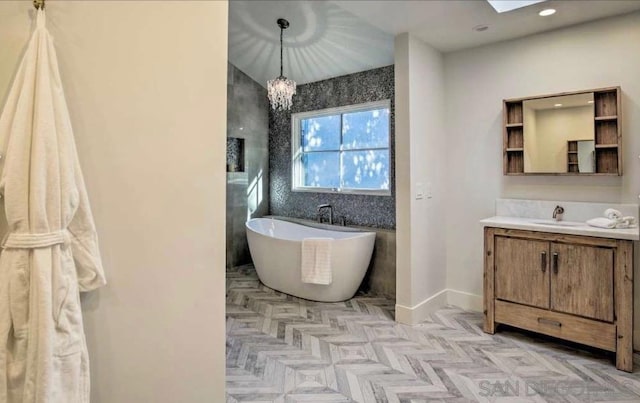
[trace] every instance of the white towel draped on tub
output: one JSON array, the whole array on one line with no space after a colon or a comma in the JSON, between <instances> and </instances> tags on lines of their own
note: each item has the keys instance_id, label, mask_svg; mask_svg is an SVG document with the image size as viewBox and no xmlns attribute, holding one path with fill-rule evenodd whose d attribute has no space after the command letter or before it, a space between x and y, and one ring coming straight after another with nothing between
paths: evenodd
<instances>
[{"instance_id":1,"label":"white towel draped on tub","mask_svg":"<svg viewBox=\"0 0 640 403\"><path fill-rule=\"evenodd\" d=\"M92 290L105 284L95 228L73 138L70 121L61 83L52 39L46 29L44 10L38 10L36 26L0 117L0 147L3 155L0 178L0 193L3 197L7 228L0 255L0 403L89 403L89 364L78 292Z\"/></svg>"},{"instance_id":2,"label":"white towel draped on tub","mask_svg":"<svg viewBox=\"0 0 640 403\"><path fill-rule=\"evenodd\" d=\"M324 285L332 284L331 250L333 239L329 238L304 238L302 242L301 275L301 282Z\"/></svg>"}]
</instances>

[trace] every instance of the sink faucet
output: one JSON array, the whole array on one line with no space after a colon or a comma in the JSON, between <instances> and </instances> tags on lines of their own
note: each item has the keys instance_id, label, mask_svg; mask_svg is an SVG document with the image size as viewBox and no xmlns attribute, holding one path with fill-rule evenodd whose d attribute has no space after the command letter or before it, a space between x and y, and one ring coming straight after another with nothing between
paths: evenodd
<instances>
[{"instance_id":1,"label":"sink faucet","mask_svg":"<svg viewBox=\"0 0 640 403\"><path fill-rule=\"evenodd\" d=\"M564 208L558 205L554 209L552 218L557 221L561 221L562 220L562 216L564 212Z\"/></svg>"},{"instance_id":2,"label":"sink faucet","mask_svg":"<svg viewBox=\"0 0 640 403\"><path fill-rule=\"evenodd\" d=\"M333 225L333 207L329 204L322 204L317 207L317 219L320 224L322 221L322 210L327 209L329 210L329 224Z\"/></svg>"}]
</instances>

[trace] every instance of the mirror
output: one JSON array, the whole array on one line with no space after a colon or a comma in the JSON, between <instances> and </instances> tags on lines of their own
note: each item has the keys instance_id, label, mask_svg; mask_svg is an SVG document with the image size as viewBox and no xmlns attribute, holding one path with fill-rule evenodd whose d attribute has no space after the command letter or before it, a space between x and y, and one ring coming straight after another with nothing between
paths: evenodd
<instances>
[{"instance_id":1,"label":"mirror","mask_svg":"<svg viewBox=\"0 0 640 403\"><path fill-rule=\"evenodd\" d=\"M594 94L590 92L577 94L525 100L523 106L524 168L524 173L592 173L596 172L595 155L594 115Z\"/></svg>"},{"instance_id":2,"label":"mirror","mask_svg":"<svg viewBox=\"0 0 640 403\"><path fill-rule=\"evenodd\" d=\"M503 175L561 175L618 176L622 175L622 133L621 126L622 118L621 97L621 87L608 87L597 89L503 100Z\"/></svg>"}]
</instances>

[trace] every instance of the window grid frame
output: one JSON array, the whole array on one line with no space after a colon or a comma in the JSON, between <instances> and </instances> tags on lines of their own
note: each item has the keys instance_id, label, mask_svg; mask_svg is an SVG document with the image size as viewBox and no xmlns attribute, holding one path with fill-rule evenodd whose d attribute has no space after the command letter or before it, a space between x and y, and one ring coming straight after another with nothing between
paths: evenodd
<instances>
[{"instance_id":1,"label":"window grid frame","mask_svg":"<svg viewBox=\"0 0 640 403\"><path fill-rule=\"evenodd\" d=\"M292 132L291 163L291 191L296 192L303 192L387 196L391 196L392 169L391 164L391 104L390 99L378 101L297 113L291 115ZM343 177L343 157L345 153L351 151L386 151L389 164L389 189L371 189L345 188ZM388 147L379 147L344 149L344 137L343 124L344 114L358 112L372 111L377 109L388 109L390 114L387 129ZM310 151L304 151L302 138L303 132L301 126L302 120L310 118L318 118L339 115L340 119L340 143L338 149ZM338 188L303 186L304 165L302 161L304 154L317 154L326 152L339 153L339 178L340 184Z\"/></svg>"}]
</instances>

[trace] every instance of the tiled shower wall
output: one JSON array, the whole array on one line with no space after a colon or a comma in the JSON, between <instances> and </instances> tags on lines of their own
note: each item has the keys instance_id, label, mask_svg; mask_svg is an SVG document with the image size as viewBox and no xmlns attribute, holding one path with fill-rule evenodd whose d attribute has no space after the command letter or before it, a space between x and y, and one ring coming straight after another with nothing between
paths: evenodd
<instances>
[{"instance_id":1,"label":"tiled shower wall","mask_svg":"<svg viewBox=\"0 0 640 403\"><path fill-rule=\"evenodd\" d=\"M335 215L345 216L348 224L387 229L395 229L395 173L394 138L394 66L380 68L298 86L291 111L283 112L269 112L269 164L271 181L270 186L270 213L274 215L311 219L315 219L316 207L320 204L328 203L333 206ZM342 194L302 192L291 192L291 114L322 109L378 101L387 99L391 101L390 125L391 147L391 196L352 195Z\"/></svg>"},{"instance_id":2,"label":"tiled shower wall","mask_svg":"<svg viewBox=\"0 0 640 403\"><path fill-rule=\"evenodd\" d=\"M251 262L245 232L245 223L249 218L265 216L268 212L269 191L268 126L268 103L266 89L229 63L228 68L227 103L227 137L244 139L244 152L233 149L244 157L243 163L237 165L245 171L227 172L226 241L227 268ZM231 142L232 145L240 142Z\"/></svg>"}]
</instances>

